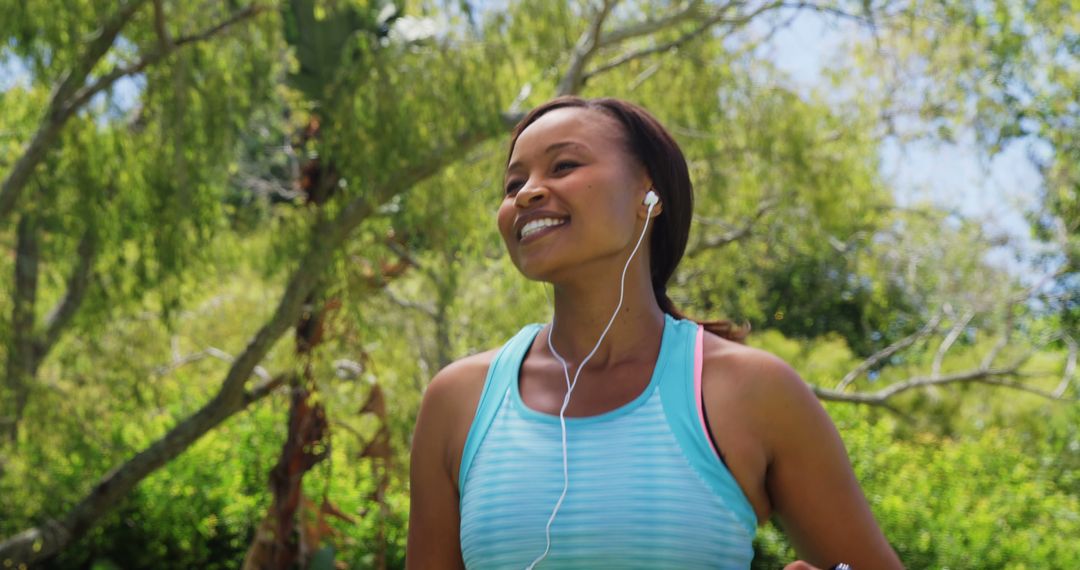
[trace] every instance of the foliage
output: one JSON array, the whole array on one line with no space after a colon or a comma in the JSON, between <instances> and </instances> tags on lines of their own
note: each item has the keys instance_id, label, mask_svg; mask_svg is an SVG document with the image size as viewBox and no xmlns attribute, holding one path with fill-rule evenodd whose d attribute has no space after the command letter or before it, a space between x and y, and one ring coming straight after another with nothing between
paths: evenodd
<instances>
[{"instance_id":1,"label":"foliage","mask_svg":"<svg viewBox=\"0 0 1080 570\"><path fill-rule=\"evenodd\" d=\"M524 323L550 319L547 290L520 277L503 254L493 221L506 151L504 111L520 110L551 97L587 23L588 3L523 0L476 17L467 3L292 0L210 42L194 43L101 95L68 122L38 168L17 212L39 220L41 261L35 320L43 323L78 266L80 236L97 236L93 283L74 320L36 372L20 441L0 456L0 533L5 537L67 511L103 475L163 435L214 397L230 364L213 355L240 355L273 313L291 274L337 216L361 206L370 212L330 256L319 294L340 304L323 322L324 341L309 363L332 430L332 455L304 479L307 497L330 501L356 522L333 521L335 561L370 568L384 549L388 567L403 567L408 508L407 451L421 393L434 372L456 357L496 347ZM1048 210L1075 235L1075 66L1075 15L1062 0L1021 12L1018 3L925 3L912 0L900 11L910 19L882 19L882 43L909 64L922 61L925 92L890 91L867 50L860 73L840 85L872 85L841 108L825 93L796 91L745 39L710 33L588 77L582 94L626 97L654 111L687 153L698 198L690 249L670 291L677 304L695 317L746 319L756 329L749 342L783 357L814 386L832 387L865 357L918 329L935 311L949 309L947 327L968 309L998 302L1016 290L1014 279L983 262L990 245L978 226L928 207L901 212L877 172L882 109L911 96L942 134L972 116L987 148L1023 136L1039 136L1054 149L1044 163ZM999 388L963 385L905 394L890 410L829 404L865 491L886 534L909 567L1008 568L1080 565L1074 537L1080 533L1080 408ZM283 439L287 398L276 393L229 420L137 487L98 527L51 562L51 567L238 567L270 499L265 481ZM0 174L5 176L42 117L52 90L115 2L0 2L0 62L16 61L28 71L0 94ZM1001 359L1035 351L1025 369L1035 387L1051 389L1067 371L1065 345L1035 341L1074 322L1063 305L1019 306L971 321L940 365L942 372L969 369L1001 338L1013 339ZM92 75L97 78L156 48L160 31L152 4L163 6L168 36L179 37L218 21L234 1L200 12L169 1L146 4ZM853 384L865 391L933 368L938 347L927 340L883 362ZM383 426L360 410L377 385L388 403L389 491L380 503L376 461L360 455ZM315 160L336 173L331 200L314 204L295 195L299 162ZM759 532L756 567L778 567L794 558L780 530L768 525ZM22 333L6 325L17 301L8 276L0 282L0 363ZM631 24L679 3L625 2L604 29ZM274 372L301 368L289 343L271 348L259 365ZM691 19L629 43L630 50L676 40L697 24ZM17 245L13 232L0 225L0 275L13 276ZM1050 236L1051 216L1035 227Z\"/></svg>"},{"instance_id":2,"label":"foliage","mask_svg":"<svg viewBox=\"0 0 1080 570\"><path fill-rule=\"evenodd\" d=\"M921 435L912 439L898 439L889 422L874 418L865 409L830 405L829 410L843 436L858 477L880 525L907 568L1011 568L1072 567L1080 560L1080 547L1073 538L1080 530L1080 498L1076 497L1076 473L1064 475L1053 466L1076 461L1080 446L1073 427L1072 438L1035 439L1019 430L995 428L961 439ZM770 568L794 554L773 526L759 532L756 567ZM1051 417L1054 424L1075 426L1080 408L1056 409ZM1059 447L1064 444L1073 448L1062 457Z\"/></svg>"},{"instance_id":3,"label":"foliage","mask_svg":"<svg viewBox=\"0 0 1080 570\"><path fill-rule=\"evenodd\" d=\"M1080 225L1080 136L1080 65L1080 11L1073 0L964 2L927 2L912 0L898 3L903 17L884 21L877 36L858 49L862 79L856 83L872 99L879 100L894 129L903 137L937 137L949 141L973 138L985 156L993 156L1011 145L1022 145L1042 175L1040 208L1028 214L1034 235L1057 246L1045 257L1046 265L1062 267L1068 277L1055 281L1047 301L1071 329L1078 324L1076 272L1080 251L1077 236Z\"/></svg>"}]
</instances>

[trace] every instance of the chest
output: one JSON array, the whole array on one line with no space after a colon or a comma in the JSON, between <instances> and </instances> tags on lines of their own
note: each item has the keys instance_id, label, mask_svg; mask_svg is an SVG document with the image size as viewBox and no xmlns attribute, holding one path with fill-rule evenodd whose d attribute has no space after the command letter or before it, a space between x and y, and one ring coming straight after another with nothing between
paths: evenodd
<instances>
[{"instance_id":1,"label":"chest","mask_svg":"<svg viewBox=\"0 0 1080 570\"><path fill-rule=\"evenodd\" d=\"M655 393L629 410L620 410L615 417L569 420L567 455L569 486L563 503L551 527L552 549L546 561L553 567L590 567L602 561L605 566L682 568L709 567L746 568L752 555L751 532L730 512L722 497L716 494L690 466L665 420L659 399ZM492 423L466 477L461 504L461 547L468 568L524 567L546 548L545 526L564 488L560 424L532 416L508 395L502 409Z\"/></svg>"},{"instance_id":2,"label":"chest","mask_svg":"<svg viewBox=\"0 0 1080 570\"><path fill-rule=\"evenodd\" d=\"M648 387L652 378L655 359L655 355L650 358L643 358L639 361L626 363L605 370L588 368L578 375L565 413L565 417L583 417L598 416L627 405L640 396ZM556 361L535 359L523 363L518 380L521 399L529 409L551 415L559 415L567 391L567 385L574 381L576 370L570 366L566 370Z\"/></svg>"}]
</instances>

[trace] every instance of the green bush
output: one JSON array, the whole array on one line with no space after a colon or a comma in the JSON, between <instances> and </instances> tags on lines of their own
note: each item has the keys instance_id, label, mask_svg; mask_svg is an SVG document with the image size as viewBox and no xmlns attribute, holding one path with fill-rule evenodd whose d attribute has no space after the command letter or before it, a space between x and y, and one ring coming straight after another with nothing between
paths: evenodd
<instances>
[{"instance_id":1,"label":"green bush","mask_svg":"<svg viewBox=\"0 0 1080 570\"><path fill-rule=\"evenodd\" d=\"M971 569L1008 568L1080 568L1080 497L1076 493L1077 476L1061 473L1061 463L1075 462L1080 448L1076 433L1077 407L1061 411L1047 421L1049 438L1034 441L1027 432L999 427L986 429L975 435L954 439L922 434L910 440L897 440L889 421L870 422L871 411L850 406L834 405L828 407L844 438L858 478L881 527L906 566L913 569L932 568ZM774 568L794 556L787 543L771 525L758 534L756 568ZM1071 456L1061 454L1071 448Z\"/></svg>"}]
</instances>

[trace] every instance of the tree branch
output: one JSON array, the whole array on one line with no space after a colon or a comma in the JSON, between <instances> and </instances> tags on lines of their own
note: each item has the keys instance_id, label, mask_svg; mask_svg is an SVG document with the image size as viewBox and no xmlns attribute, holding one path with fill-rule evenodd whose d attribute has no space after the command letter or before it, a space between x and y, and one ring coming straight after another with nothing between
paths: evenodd
<instances>
[{"instance_id":1,"label":"tree branch","mask_svg":"<svg viewBox=\"0 0 1080 570\"><path fill-rule=\"evenodd\" d=\"M855 22L872 28L876 28L876 23L874 19L867 15L861 15L852 13L833 6L831 6L809 2L790 2L788 3L782 3L780 7L796 10L802 10L806 9L839 18L851 20Z\"/></svg>"},{"instance_id":2,"label":"tree branch","mask_svg":"<svg viewBox=\"0 0 1080 570\"><path fill-rule=\"evenodd\" d=\"M263 379L244 394L244 408L268 395L281 386L293 383L295 379L295 374L291 373L284 373L269 377L261 378Z\"/></svg>"},{"instance_id":3,"label":"tree branch","mask_svg":"<svg viewBox=\"0 0 1080 570\"><path fill-rule=\"evenodd\" d=\"M159 44L159 49L164 50L172 49L173 41L167 29L163 4L162 0L153 0L154 16L154 23L155 31L157 35Z\"/></svg>"},{"instance_id":4,"label":"tree branch","mask_svg":"<svg viewBox=\"0 0 1080 570\"><path fill-rule=\"evenodd\" d=\"M1023 358L1016 363L1005 368L989 369L976 369L939 376L916 376L901 382L894 383L873 393L874 397L882 401L911 390L924 387L966 382L981 381L996 377L1018 375L1018 369L1027 358Z\"/></svg>"},{"instance_id":5,"label":"tree branch","mask_svg":"<svg viewBox=\"0 0 1080 570\"><path fill-rule=\"evenodd\" d=\"M421 270L430 275L426 267L419 262L406 247L393 239L387 239L386 242L387 247L396 255L401 259L413 267Z\"/></svg>"},{"instance_id":6,"label":"tree branch","mask_svg":"<svg viewBox=\"0 0 1080 570\"><path fill-rule=\"evenodd\" d=\"M164 59L183 46L206 40L222 33L234 25L268 10L264 7L251 5L237 11L219 23L196 34L179 37L166 46L159 45L156 49L140 58L132 64L117 67L91 84L85 86L73 95L70 105L75 108L79 108L83 106L97 94L109 88L119 79L140 73L150 66Z\"/></svg>"},{"instance_id":7,"label":"tree branch","mask_svg":"<svg viewBox=\"0 0 1080 570\"><path fill-rule=\"evenodd\" d=\"M1063 340L1067 345L1069 350L1067 359L1060 383L1052 393L1053 397L1060 398L1063 396L1071 381L1075 373L1077 358L1078 346L1075 340L1069 335L1064 335Z\"/></svg>"},{"instance_id":8,"label":"tree branch","mask_svg":"<svg viewBox=\"0 0 1080 570\"><path fill-rule=\"evenodd\" d=\"M258 392L245 392L244 385L275 342L286 332L299 316L304 299L313 288L340 241L322 239L321 228L317 223L312 230L309 250L293 274L274 314L254 336L239 357L234 360L216 395L198 411L179 423L161 438L123 464L104 476L85 498L67 513L61 521L53 521L40 528L30 529L0 544L0 559L12 559L17 562L32 562L51 557L68 543L79 538L94 526L124 496L143 479L187 449L192 444L227 418L244 409Z\"/></svg>"},{"instance_id":9,"label":"tree branch","mask_svg":"<svg viewBox=\"0 0 1080 570\"><path fill-rule=\"evenodd\" d=\"M768 198L760 202L755 212L746 220L742 226L721 234L702 238L689 248L685 255L689 257L695 256L706 250L720 248L750 236L754 228L766 214L775 208L777 200Z\"/></svg>"},{"instance_id":10,"label":"tree branch","mask_svg":"<svg viewBox=\"0 0 1080 570\"><path fill-rule=\"evenodd\" d=\"M698 27L674 40L662 44L625 53L582 75L581 82L583 84L593 77L614 69L631 61L672 50L703 34L718 24L727 23L735 27L745 24L766 12L786 8L797 11L807 9L855 20L867 25L874 25L871 19L850 13L834 7L805 2L789 3L778 1L763 4L745 15L727 19L727 12L737 2L730 2L710 11L712 14L705 18ZM663 17L628 26L605 34L597 43L597 49L612 47L631 39L652 34L675 25L706 15L705 4L699 1L687 2L683 8Z\"/></svg>"},{"instance_id":11,"label":"tree branch","mask_svg":"<svg viewBox=\"0 0 1080 570\"><path fill-rule=\"evenodd\" d=\"M738 7L742 3L730 2L710 11L711 15L706 16L695 29L671 41L655 46L628 52L615 58L584 74L581 79L582 83L595 76L614 69L631 61L672 50L703 34L717 25L723 23L731 25L732 30L748 23L766 12L784 8L802 9L806 8L853 17L837 9L806 3L786 3L779 1L768 2L741 16L728 17L728 10L733 7ZM598 49L615 46L629 39L651 34L686 21L707 15L703 3L694 1L687 4L684 8L664 17L644 22L605 34L598 44Z\"/></svg>"},{"instance_id":12,"label":"tree branch","mask_svg":"<svg viewBox=\"0 0 1080 570\"><path fill-rule=\"evenodd\" d=\"M556 95L560 96L577 93L584 83L583 72L586 64L599 47L601 30L604 23L614 5L617 0L602 0L601 6L593 13L586 31L579 38L574 48L565 73L556 89Z\"/></svg>"},{"instance_id":13,"label":"tree branch","mask_svg":"<svg viewBox=\"0 0 1080 570\"><path fill-rule=\"evenodd\" d=\"M812 386L813 392L822 400L884 406L890 399L902 393L925 387L961 383L977 383L1012 388L1035 394L1051 400L1074 401L1056 394L1039 389L1029 385L1004 380L1010 378L1026 375L1018 371L1019 363L1005 368L987 369L977 369L936 377L914 377L902 382L896 383L875 392L865 393L853 393Z\"/></svg>"},{"instance_id":14,"label":"tree branch","mask_svg":"<svg viewBox=\"0 0 1080 570\"><path fill-rule=\"evenodd\" d=\"M987 353L981 363L981 368L987 368L991 367L1002 349L1008 344L1011 336L1015 319L1013 312L1013 306L1018 302L1014 299L1010 299L1006 301L1004 308L1005 320L1002 333L991 349Z\"/></svg>"},{"instance_id":15,"label":"tree branch","mask_svg":"<svg viewBox=\"0 0 1080 570\"><path fill-rule=\"evenodd\" d=\"M43 158L45 153L57 138L62 127L76 110L69 105L69 99L84 82L91 71L101 60L111 47L115 39L145 0L130 0L118 8L116 13L99 28L86 46L86 50L73 67L65 72L53 91L39 127L0 186L0 229L3 222L13 211L18 197L29 180L30 175Z\"/></svg>"},{"instance_id":16,"label":"tree branch","mask_svg":"<svg viewBox=\"0 0 1080 570\"><path fill-rule=\"evenodd\" d=\"M716 14L704 20L698 27L674 40L652 47L629 52L615 58L586 73L582 77L582 83L586 82L593 77L621 66L631 61L659 53L663 53L676 48L703 34L717 24L724 21L725 10L723 9ZM662 20L667 22L668 27L695 14L684 15L685 10ZM610 35L605 43L610 45L618 42L610 42Z\"/></svg>"},{"instance_id":17,"label":"tree branch","mask_svg":"<svg viewBox=\"0 0 1080 570\"><path fill-rule=\"evenodd\" d=\"M131 65L118 67L88 85L84 84L91 71L102 59L111 47L115 39L146 0L129 0L100 29L77 64L65 74L54 91L42 120L30 142L25 148L0 187L0 224L14 210L17 199L25 187L33 170L41 161L58 136L66 122L98 93L110 87L120 78L140 72L148 66L159 61L184 45L207 39L223 31L234 24L266 10L262 7L250 6L236 12L220 23L197 34L180 38L166 46L159 44L158 48Z\"/></svg>"},{"instance_id":18,"label":"tree branch","mask_svg":"<svg viewBox=\"0 0 1080 570\"><path fill-rule=\"evenodd\" d=\"M172 372L188 364L208 358L214 358L231 364L235 361L235 357L215 347L207 347L204 350L183 356L175 354L172 361L167 364L158 366L154 368L153 373L157 376L162 376ZM252 370L253 374L265 382L270 381L272 377L268 371L261 366L255 366Z\"/></svg>"},{"instance_id":19,"label":"tree branch","mask_svg":"<svg viewBox=\"0 0 1080 570\"><path fill-rule=\"evenodd\" d=\"M1068 337L1064 337L1070 348L1069 357L1062 380L1054 391L1048 391L1010 379L1026 376L1045 377L1045 373L1020 372L1020 368L1031 359L1034 354L1061 335L1055 333L1049 336L1011 364L1005 367L993 368L985 364L994 359L985 359L979 367L965 371L944 375L939 374L940 362L935 356L934 371L928 376L915 376L903 381L893 383L874 392L855 393L845 392L841 386L845 387L874 362L878 361L902 347L910 345L936 328L941 315L941 311L918 332L877 353L846 376L834 390L812 385L813 392L822 400L884 406L894 411L899 411L888 405L888 401L900 394L917 389L959 383L978 383L1015 389L1034 394L1048 399L1062 401L1080 401L1078 398L1065 398L1064 393L1074 373L1077 349L1075 341ZM971 319L974 311L966 312L952 329L937 354L943 354L954 341L957 330L962 330Z\"/></svg>"},{"instance_id":20,"label":"tree branch","mask_svg":"<svg viewBox=\"0 0 1080 570\"><path fill-rule=\"evenodd\" d=\"M17 243L15 252L14 293L12 297L11 328L12 333L9 342L5 374L5 384L8 394L3 407L4 414L2 429L6 438L12 442L17 440L19 426L28 398L30 384L38 365L38 342L35 329L35 311L38 286L40 254L39 247L39 229L37 212L31 211L21 215L16 229Z\"/></svg>"},{"instance_id":21,"label":"tree branch","mask_svg":"<svg viewBox=\"0 0 1080 570\"><path fill-rule=\"evenodd\" d=\"M145 476L167 463L205 433L229 417L266 396L292 376L287 374L264 380L245 393L231 405L223 405L222 400L216 398L171 430L163 437L125 463L104 476L84 499L62 518L48 520L40 526L28 529L0 543L0 559L11 562L15 565L39 562L56 554L61 548L82 536Z\"/></svg>"},{"instance_id":22,"label":"tree branch","mask_svg":"<svg viewBox=\"0 0 1080 570\"><path fill-rule=\"evenodd\" d=\"M1048 392L1029 385L1016 382L1011 382L1004 379L999 379L989 378L979 380L979 382L984 384L1010 388L1034 394L1044 398L1052 400L1073 401L1078 401L1074 398L1065 398L1061 395L1052 392Z\"/></svg>"},{"instance_id":23,"label":"tree branch","mask_svg":"<svg viewBox=\"0 0 1080 570\"><path fill-rule=\"evenodd\" d=\"M704 4L701 0L691 0L680 9L659 18L648 20L623 27L604 34L598 43L597 48L603 48L612 47L634 38L650 35L701 15ZM726 10L730 3L719 9L722 11Z\"/></svg>"},{"instance_id":24,"label":"tree branch","mask_svg":"<svg viewBox=\"0 0 1080 570\"><path fill-rule=\"evenodd\" d=\"M942 317L940 309L920 330L894 343L872 355L846 374L833 390L841 393L856 379L878 363L903 349L908 347L937 330Z\"/></svg>"},{"instance_id":25,"label":"tree branch","mask_svg":"<svg viewBox=\"0 0 1080 570\"><path fill-rule=\"evenodd\" d=\"M686 34L675 40L653 47L626 53L607 62L590 71L583 74L582 79L583 83L598 75L621 66L631 61L652 55L667 52L684 44L708 30L712 23L700 26L691 32Z\"/></svg>"},{"instance_id":26,"label":"tree branch","mask_svg":"<svg viewBox=\"0 0 1080 570\"><path fill-rule=\"evenodd\" d=\"M92 278L93 268L98 246L97 233L93 227L88 227L84 232L77 247L78 263L69 277L66 290L64 296L58 303L46 316L44 320L45 329L39 344L42 358L48 353L72 320L84 300Z\"/></svg>"},{"instance_id":27,"label":"tree branch","mask_svg":"<svg viewBox=\"0 0 1080 570\"><path fill-rule=\"evenodd\" d=\"M432 307L427 305L406 300L399 297L387 288L384 292L389 300L395 304L401 307L417 311L430 318L435 319L437 316L436 310Z\"/></svg>"},{"instance_id":28,"label":"tree branch","mask_svg":"<svg viewBox=\"0 0 1080 570\"><path fill-rule=\"evenodd\" d=\"M935 377L940 376L940 371L943 359L948 351L959 337L975 315L975 310L967 310L956 322L950 331L940 345L935 355L931 369L931 376Z\"/></svg>"}]
</instances>

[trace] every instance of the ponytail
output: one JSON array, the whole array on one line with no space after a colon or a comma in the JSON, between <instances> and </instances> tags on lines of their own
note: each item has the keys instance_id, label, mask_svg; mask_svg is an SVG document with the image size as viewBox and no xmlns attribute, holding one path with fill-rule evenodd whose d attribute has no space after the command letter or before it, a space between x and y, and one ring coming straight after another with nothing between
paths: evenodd
<instances>
[{"instance_id":1,"label":"ponytail","mask_svg":"<svg viewBox=\"0 0 1080 570\"><path fill-rule=\"evenodd\" d=\"M737 325L729 319L710 321L695 321L707 331L727 340L743 344L751 330L751 326L748 322L742 326ZM655 296L659 306L663 312L677 319L689 319L677 309L672 301L667 295L664 286L654 287Z\"/></svg>"}]
</instances>

